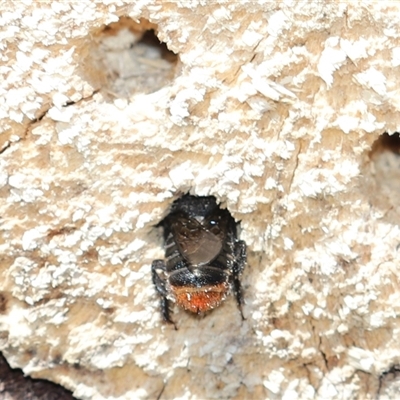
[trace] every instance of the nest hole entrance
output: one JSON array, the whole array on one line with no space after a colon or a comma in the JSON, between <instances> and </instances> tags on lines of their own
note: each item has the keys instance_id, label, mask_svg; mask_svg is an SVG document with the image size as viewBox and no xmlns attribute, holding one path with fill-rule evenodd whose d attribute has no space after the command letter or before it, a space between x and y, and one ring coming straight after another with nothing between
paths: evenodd
<instances>
[{"instance_id":1,"label":"nest hole entrance","mask_svg":"<svg viewBox=\"0 0 400 400\"><path fill-rule=\"evenodd\" d=\"M382 134L375 142L372 147L370 154L370 158L374 168L373 168L376 181L381 190L382 190L390 197L400 194L400 136L398 132L396 132L390 135L387 133Z\"/></svg>"},{"instance_id":2,"label":"nest hole entrance","mask_svg":"<svg viewBox=\"0 0 400 400\"><path fill-rule=\"evenodd\" d=\"M391 367L389 371L384 372L379 379L379 383L378 398L388 398L388 399L396 397L400 391L400 365L396 365Z\"/></svg>"},{"instance_id":3,"label":"nest hole entrance","mask_svg":"<svg viewBox=\"0 0 400 400\"><path fill-rule=\"evenodd\" d=\"M136 94L150 94L170 84L175 76L179 57L167 48L166 44L160 41L157 36L157 26L145 20L138 23L127 17L121 17L119 21L107 26L98 34L93 56L97 69L105 82L102 86L111 97L118 98L128 98Z\"/></svg>"}]
</instances>

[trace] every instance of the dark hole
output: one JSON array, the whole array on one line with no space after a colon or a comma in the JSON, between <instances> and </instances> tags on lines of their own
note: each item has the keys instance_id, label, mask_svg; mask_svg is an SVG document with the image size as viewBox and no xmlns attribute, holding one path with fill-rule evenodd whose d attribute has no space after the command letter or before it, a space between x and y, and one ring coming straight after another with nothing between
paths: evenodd
<instances>
[{"instance_id":1,"label":"dark hole","mask_svg":"<svg viewBox=\"0 0 400 400\"><path fill-rule=\"evenodd\" d=\"M380 139L376 140L372 147L371 151L371 155L372 157L376 155L381 152L388 151L392 152L396 154L400 154L400 136L398 132L396 132L391 135L387 133L382 134L379 138Z\"/></svg>"},{"instance_id":2,"label":"dark hole","mask_svg":"<svg viewBox=\"0 0 400 400\"><path fill-rule=\"evenodd\" d=\"M11 369L3 355L0 352L0 399L23 400L74 400L72 393L59 385L52 382L41 379L33 379L24 375L20 369Z\"/></svg>"},{"instance_id":3,"label":"dark hole","mask_svg":"<svg viewBox=\"0 0 400 400\"><path fill-rule=\"evenodd\" d=\"M398 393L399 389L400 375L400 365L393 365L389 370L385 371L380 375L379 379L378 398L382 395L386 397L386 396L394 393Z\"/></svg>"},{"instance_id":4,"label":"dark hole","mask_svg":"<svg viewBox=\"0 0 400 400\"><path fill-rule=\"evenodd\" d=\"M365 174L366 177L370 176L372 178L365 187L367 191L367 195L371 202L376 207L383 209L385 217L392 223L400 224L400 206L397 200L400 194L400 136L398 132L392 134L384 133L375 141L369 154L369 160Z\"/></svg>"},{"instance_id":5,"label":"dark hole","mask_svg":"<svg viewBox=\"0 0 400 400\"><path fill-rule=\"evenodd\" d=\"M101 83L107 94L113 98L118 97L126 98L139 93L144 94L152 93L170 84L175 77L176 69L179 57L167 48L166 44L160 41L157 35L157 26L143 19L138 23L127 17L121 17L119 21L106 26L96 37L96 45L93 49L91 58L96 65L96 69L99 73L98 76L105 80Z\"/></svg>"},{"instance_id":6,"label":"dark hole","mask_svg":"<svg viewBox=\"0 0 400 400\"><path fill-rule=\"evenodd\" d=\"M177 60L177 55L168 49L165 43L161 42L156 35L154 30L152 29L145 32L141 39L137 44L142 44L146 46L153 47L154 49L158 48L161 58L171 63L175 63Z\"/></svg>"}]
</instances>

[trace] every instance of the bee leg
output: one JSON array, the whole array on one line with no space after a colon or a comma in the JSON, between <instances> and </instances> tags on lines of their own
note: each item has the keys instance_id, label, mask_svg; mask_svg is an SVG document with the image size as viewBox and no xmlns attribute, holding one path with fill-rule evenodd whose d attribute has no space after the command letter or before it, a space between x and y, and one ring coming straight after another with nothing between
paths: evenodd
<instances>
[{"instance_id":1,"label":"bee leg","mask_svg":"<svg viewBox=\"0 0 400 400\"><path fill-rule=\"evenodd\" d=\"M242 308L243 301L241 284L240 281L240 277L243 271L246 264L247 259L246 244L244 241L236 241L234 249L235 261L233 267L233 285L238 307L240 311L243 320L245 319L243 315Z\"/></svg>"},{"instance_id":2,"label":"bee leg","mask_svg":"<svg viewBox=\"0 0 400 400\"><path fill-rule=\"evenodd\" d=\"M155 287L161 298L161 311L163 318L166 322L172 323L176 329L177 329L175 324L170 317L170 306L169 302L167 298L168 292L166 284L167 280L165 276L166 270L166 266L164 260L154 260L151 267L152 273L152 280Z\"/></svg>"}]
</instances>

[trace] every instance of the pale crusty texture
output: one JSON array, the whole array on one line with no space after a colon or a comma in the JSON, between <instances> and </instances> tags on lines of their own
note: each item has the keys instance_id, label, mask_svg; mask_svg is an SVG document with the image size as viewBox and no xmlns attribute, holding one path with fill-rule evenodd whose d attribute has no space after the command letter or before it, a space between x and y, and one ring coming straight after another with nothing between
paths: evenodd
<instances>
[{"instance_id":1,"label":"pale crusty texture","mask_svg":"<svg viewBox=\"0 0 400 400\"><path fill-rule=\"evenodd\" d=\"M0 191L0 347L13 367L21 367L26 374L59 382L81 399L160 399L363 398L393 398L399 385L396 365L400 365L399 160L395 150L377 139L400 129L400 7L398 2L362 2L162 1L66 1L32 2L28 0L0 3L0 116L1 120ZM187 192L198 195L214 195L241 223L241 238L247 241L249 256L243 279L246 321L242 321L233 297L202 319L175 308L173 316L179 330L162 323L158 298L151 281L150 267L152 260L163 256L161 233L154 226L165 216L172 201ZM158 48L140 41L142 33L151 28L176 56L162 56Z\"/></svg>"}]
</instances>

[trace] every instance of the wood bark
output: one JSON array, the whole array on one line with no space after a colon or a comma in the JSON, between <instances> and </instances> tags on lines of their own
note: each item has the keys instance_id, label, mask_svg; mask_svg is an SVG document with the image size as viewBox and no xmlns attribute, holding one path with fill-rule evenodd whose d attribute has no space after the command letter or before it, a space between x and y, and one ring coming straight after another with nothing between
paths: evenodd
<instances>
[{"instance_id":1,"label":"wood bark","mask_svg":"<svg viewBox=\"0 0 400 400\"><path fill-rule=\"evenodd\" d=\"M397 2L305 2L97 1L2 2L0 11L0 349L13 368L22 368L25 374L59 383L80 399L265 398L392 398L398 395L398 368L400 357L399 225L400 117L400 43L399 6ZM240 238L248 244L248 263L242 278L245 301L243 322L232 295L217 309L201 317L173 308L178 331L162 322L157 295L151 281L150 262L164 256L161 233L157 227L175 199L187 192L199 196L214 195L241 225Z\"/></svg>"}]
</instances>

